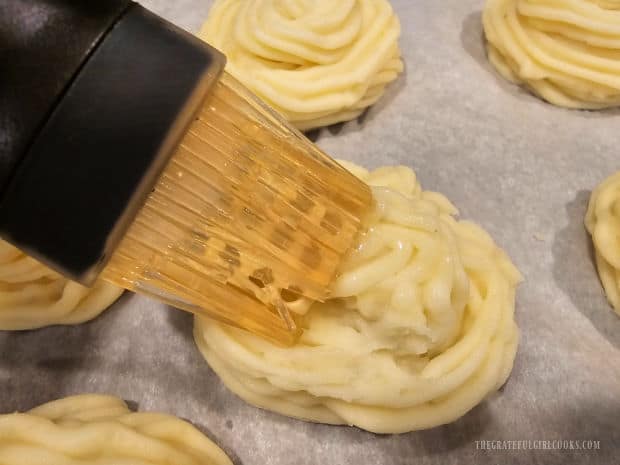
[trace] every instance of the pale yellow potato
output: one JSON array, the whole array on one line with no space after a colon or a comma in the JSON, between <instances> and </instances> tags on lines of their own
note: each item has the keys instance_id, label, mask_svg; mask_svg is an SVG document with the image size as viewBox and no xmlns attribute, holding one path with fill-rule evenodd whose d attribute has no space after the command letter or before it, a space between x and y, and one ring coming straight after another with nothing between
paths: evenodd
<instances>
[{"instance_id":1,"label":"pale yellow potato","mask_svg":"<svg viewBox=\"0 0 620 465\"><path fill-rule=\"evenodd\" d=\"M310 2L299 0L216 0L198 36L226 54L228 60L226 70L283 115L299 129L305 130L353 119L378 100L388 84L394 80L403 69L398 43L400 23L387 0L317 0Z\"/></svg>"},{"instance_id":2,"label":"pale yellow potato","mask_svg":"<svg viewBox=\"0 0 620 465\"><path fill-rule=\"evenodd\" d=\"M546 101L559 106L578 109L598 109L620 105L620 0L487 0L483 14L483 22L488 48L488 57L499 73L511 82L522 84Z\"/></svg>"},{"instance_id":3,"label":"pale yellow potato","mask_svg":"<svg viewBox=\"0 0 620 465\"><path fill-rule=\"evenodd\" d=\"M194 337L202 354L227 387L251 404L289 416L317 422L354 425L376 433L399 433L432 427L456 420L501 386L511 372L518 342L518 331L514 318L515 290L522 277L508 257L481 228L472 223L455 220L456 208L441 194L422 190L413 171L405 167L386 167L370 172L350 164L344 165L372 186L377 203L377 209L358 245L344 263L330 300L323 304L300 301L296 305L306 311L300 323L305 332L293 347L279 347L243 331L199 317L195 319Z\"/></svg>"},{"instance_id":4,"label":"pale yellow potato","mask_svg":"<svg viewBox=\"0 0 620 465\"><path fill-rule=\"evenodd\" d=\"M57 324L78 324L94 318L111 305L122 294L123 289L99 280L91 289L67 279L23 253L5 241L0 240L0 330L20 330L37 328Z\"/></svg>"},{"instance_id":5,"label":"pale yellow potato","mask_svg":"<svg viewBox=\"0 0 620 465\"><path fill-rule=\"evenodd\" d=\"M135 413L130 411L123 400L110 396L89 394L69 397L44 404L25 413L0 414L0 463L4 465L220 465L233 465L225 453L199 431L187 422L169 415L153 413Z\"/></svg>"},{"instance_id":6,"label":"pale yellow potato","mask_svg":"<svg viewBox=\"0 0 620 465\"><path fill-rule=\"evenodd\" d=\"M586 228L591 235L594 244L596 260L599 275L609 301L617 313L620 315L620 171L605 180L592 192L585 220Z\"/></svg>"}]
</instances>

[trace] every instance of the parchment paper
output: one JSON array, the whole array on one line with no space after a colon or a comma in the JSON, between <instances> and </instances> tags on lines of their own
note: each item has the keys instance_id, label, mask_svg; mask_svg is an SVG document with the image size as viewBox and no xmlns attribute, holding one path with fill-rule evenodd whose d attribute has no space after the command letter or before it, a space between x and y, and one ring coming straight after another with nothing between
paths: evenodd
<instances>
[{"instance_id":1,"label":"parchment paper","mask_svg":"<svg viewBox=\"0 0 620 465\"><path fill-rule=\"evenodd\" d=\"M608 306L594 268L589 238L582 224L591 188L620 167L620 111L584 112L554 108L499 78L485 59L480 16L483 0L392 0L403 26L401 44L407 71L381 101L359 121L311 134L328 153L369 166L402 164L414 167L424 188L444 192L460 209L462 216L483 225L512 258L527 280L518 290L517 319L522 335L514 371L504 389L455 423L428 431L392 436L373 435L354 428L308 424L251 407L227 391L201 357L191 337L192 316L130 293L95 321L76 327L57 327L21 333L0 332L0 412L25 409L62 396L86 392L112 393L143 409L168 412L190 420L228 452L236 464L517 464L620 463L620 319ZM476 440L597 440L601 450L538 450L484 451L476 447ZM210 0L148 0L144 5L194 32L206 17Z\"/></svg>"}]
</instances>

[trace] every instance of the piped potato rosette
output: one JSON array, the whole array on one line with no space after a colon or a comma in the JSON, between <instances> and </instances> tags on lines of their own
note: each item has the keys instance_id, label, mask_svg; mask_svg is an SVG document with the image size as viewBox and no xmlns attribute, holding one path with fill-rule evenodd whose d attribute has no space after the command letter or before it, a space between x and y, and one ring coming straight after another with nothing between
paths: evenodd
<instances>
[{"instance_id":1,"label":"piped potato rosette","mask_svg":"<svg viewBox=\"0 0 620 465\"><path fill-rule=\"evenodd\" d=\"M280 347L249 333L200 317L195 318L194 337L202 354L227 387L251 404L289 416L317 422L354 425L376 433L398 433L433 427L456 420L501 386L511 372L518 342L518 331L514 318L515 290L522 277L510 260L485 231L473 223L456 220L456 208L441 194L422 190L413 171L405 167L385 167L371 172L347 163L347 168L373 187L377 208L358 244L342 266L330 299L326 303L298 302L293 305L302 316L303 336L293 347Z\"/></svg>"},{"instance_id":2,"label":"piped potato rosette","mask_svg":"<svg viewBox=\"0 0 620 465\"><path fill-rule=\"evenodd\" d=\"M306 130L353 119L378 100L388 84L394 80L403 69L398 43L400 23L387 0L347 0L334 2L329 0L216 0L198 36L226 54L228 60L226 70L300 129Z\"/></svg>"}]
</instances>

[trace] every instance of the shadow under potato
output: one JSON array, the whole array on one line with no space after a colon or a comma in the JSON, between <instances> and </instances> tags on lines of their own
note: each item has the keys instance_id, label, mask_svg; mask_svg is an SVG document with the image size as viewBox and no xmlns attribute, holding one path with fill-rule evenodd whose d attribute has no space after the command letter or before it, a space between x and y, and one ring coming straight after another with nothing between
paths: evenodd
<instances>
[{"instance_id":1,"label":"shadow under potato","mask_svg":"<svg viewBox=\"0 0 620 465\"><path fill-rule=\"evenodd\" d=\"M413 433L422 453L421 456L429 454L442 454L467 447L475 443L476 440L481 440L485 439L485 433L492 427L493 417L490 409L486 400L483 401L455 422L439 426L434 428Z\"/></svg>"},{"instance_id":2,"label":"shadow under potato","mask_svg":"<svg viewBox=\"0 0 620 465\"><path fill-rule=\"evenodd\" d=\"M189 312L175 308L175 307L167 305L166 309L168 312L167 320L174 329L183 335L183 337L193 343L193 327L194 315Z\"/></svg>"},{"instance_id":3,"label":"shadow under potato","mask_svg":"<svg viewBox=\"0 0 620 465\"><path fill-rule=\"evenodd\" d=\"M0 331L0 352L2 356L0 363L0 398L3 403L0 407L0 413L29 410L44 403L71 395L82 394L73 388L73 381L94 366L104 361L104 357L94 350L100 337L99 327L106 319L114 319L120 312L124 302L131 298L131 293L126 292L113 304L100 315L90 321L76 325L54 325L37 329L17 331ZM7 404L9 398L11 403Z\"/></svg>"},{"instance_id":4,"label":"shadow under potato","mask_svg":"<svg viewBox=\"0 0 620 465\"><path fill-rule=\"evenodd\" d=\"M575 306L611 344L620 350L620 319L607 300L596 269L593 246L591 238L584 226L584 220L591 192L583 190L578 192L574 200L566 205L566 211L568 223L566 227L559 231L554 238L552 249L554 262L553 267L553 276L558 286L571 300Z\"/></svg>"},{"instance_id":5,"label":"shadow under potato","mask_svg":"<svg viewBox=\"0 0 620 465\"><path fill-rule=\"evenodd\" d=\"M529 100L532 104L547 105L546 102L542 101L526 89L520 86L508 81L499 74L488 60L486 48L486 42L482 20L482 11L476 11L468 15L463 21L460 36L463 48L480 66L484 71L492 75L499 87L521 100Z\"/></svg>"},{"instance_id":6,"label":"shadow under potato","mask_svg":"<svg viewBox=\"0 0 620 465\"><path fill-rule=\"evenodd\" d=\"M237 454L231 444L223 443L223 439L218 437L208 428L204 424L196 422L186 418L181 418L191 425L202 433L209 439L225 452L228 457L230 458L234 465L243 465L241 458Z\"/></svg>"}]
</instances>

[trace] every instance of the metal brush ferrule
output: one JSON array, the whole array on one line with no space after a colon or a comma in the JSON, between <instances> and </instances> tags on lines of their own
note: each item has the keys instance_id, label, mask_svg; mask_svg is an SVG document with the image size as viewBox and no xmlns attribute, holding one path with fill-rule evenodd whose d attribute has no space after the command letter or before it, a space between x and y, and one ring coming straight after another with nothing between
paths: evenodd
<instances>
[{"instance_id":1,"label":"metal brush ferrule","mask_svg":"<svg viewBox=\"0 0 620 465\"><path fill-rule=\"evenodd\" d=\"M68 277L86 284L92 283L107 262L144 202L225 64L224 55L191 35L136 4L125 0L86 2L75 0L8 0L0 5L0 27L9 45L0 51L3 66L0 90L0 121L7 122L6 131L0 139L0 236Z\"/></svg>"}]
</instances>

